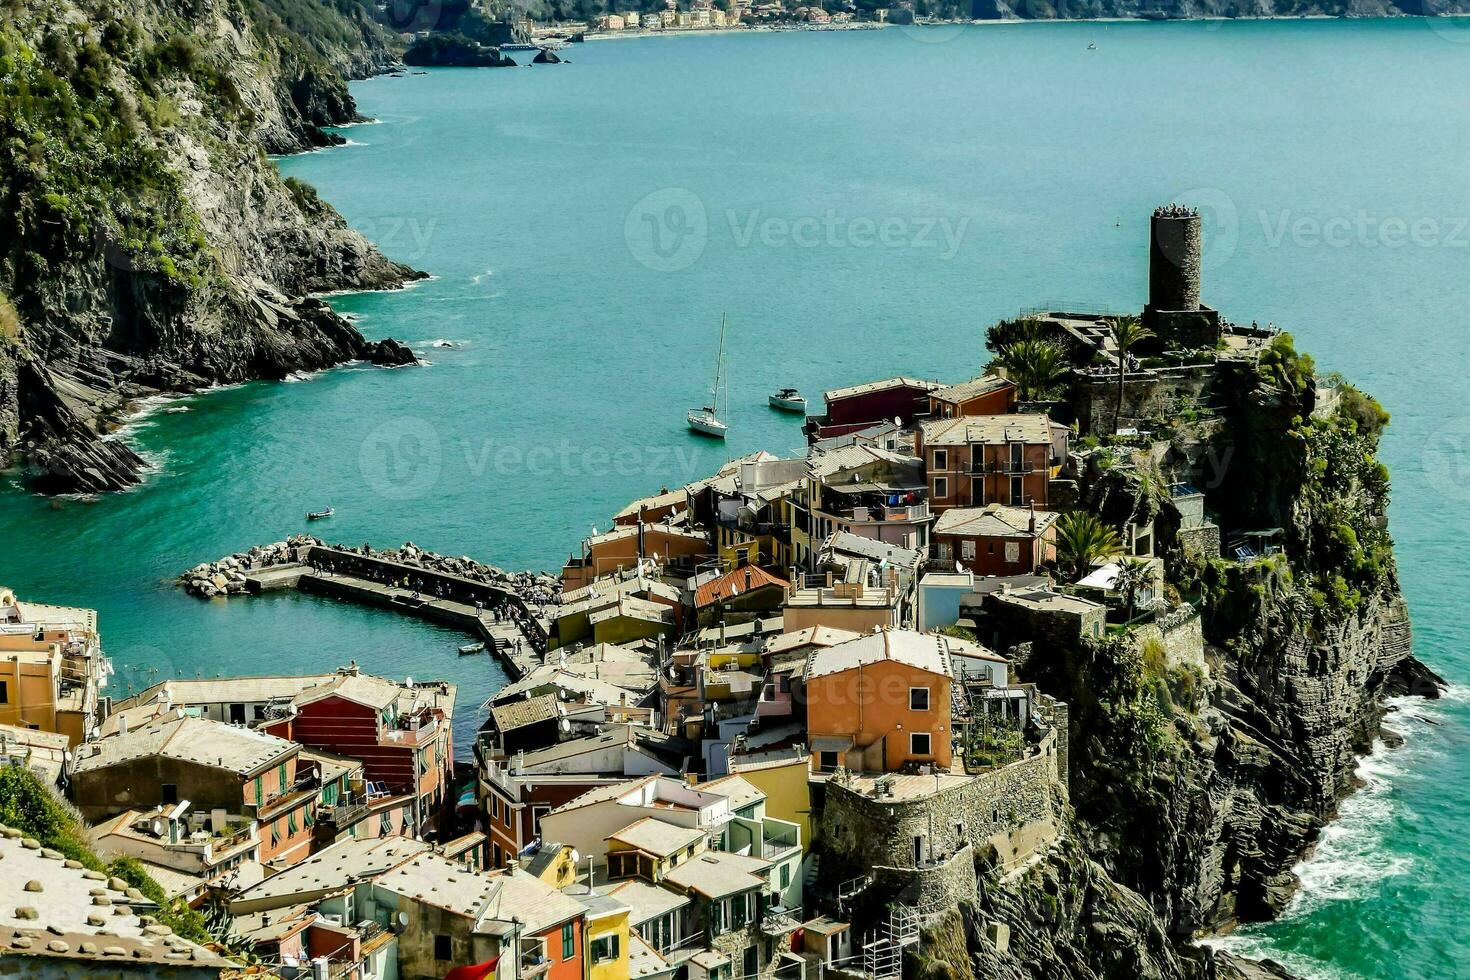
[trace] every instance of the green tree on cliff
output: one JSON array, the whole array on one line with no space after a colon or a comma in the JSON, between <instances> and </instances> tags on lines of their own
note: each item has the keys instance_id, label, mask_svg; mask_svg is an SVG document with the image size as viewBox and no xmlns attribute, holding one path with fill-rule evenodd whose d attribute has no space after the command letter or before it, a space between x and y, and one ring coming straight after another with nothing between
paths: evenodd
<instances>
[{"instance_id":1,"label":"green tree on cliff","mask_svg":"<svg viewBox=\"0 0 1470 980\"><path fill-rule=\"evenodd\" d=\"M1023 336L999 346L988 369L1003 369L1007 377L1017 384L1021 400L1039 400L1051 395L1070 369L1064 349L1058 343L1035 336Z\"/></svg>"},{"instance_id":2,"label":"green tree on cliff","mask_svg":"<svg viewBox=\"0 0 1470 980\"><path fill-rule=\"evenodd\" d=\"M1107 322L1110 334L1116 350L1118 362L1118 390L1113 430L1115 434L1120 424L1123 406L1128 357L1131 349L1138 342L1155 336L1153 332L1143 325L1136 317L1130 316L1113 317Z\"/></svg>"},{"instance_id":3,"label":"green tree on cliff","mask_svg":"<svg viewBox=\"0 0 1470 980\"><path fill-rule=\"evenodd\" d=\"M1073 582L1085 576L1096 560L1118 554L1121 550L1118 532L1089 511L1074 511L1064 515L1057 521L1056 546L1058 563Z\"/></svg>"}]
</instances>

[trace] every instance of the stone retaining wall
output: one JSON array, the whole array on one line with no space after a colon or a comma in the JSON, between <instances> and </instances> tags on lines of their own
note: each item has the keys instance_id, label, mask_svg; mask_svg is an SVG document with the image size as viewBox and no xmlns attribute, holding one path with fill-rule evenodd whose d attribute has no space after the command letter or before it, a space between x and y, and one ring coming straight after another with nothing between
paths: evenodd
<instances>
[{"instance_id":1,"label":"stone retaining wall","mask_svg":"<svg viewBox=\"0 0 1470 980\"><path fill-rule=\"evenodd\" d=\"M824 844L824 872L839 880L884 868L891 875L903 870L916 879L937 873L963 850L991 856L1004 866L1022 861L1055 838L1056 815L1063 796L1056 731L1045 736L1035 755L927 796L905 799L874 799L833 781L828 781L818 832ZM1032 828L1023 847L1012 836ZM1034 827L1050 825L1051 834L1035 834Z\"/></svg>"}]
</instances>

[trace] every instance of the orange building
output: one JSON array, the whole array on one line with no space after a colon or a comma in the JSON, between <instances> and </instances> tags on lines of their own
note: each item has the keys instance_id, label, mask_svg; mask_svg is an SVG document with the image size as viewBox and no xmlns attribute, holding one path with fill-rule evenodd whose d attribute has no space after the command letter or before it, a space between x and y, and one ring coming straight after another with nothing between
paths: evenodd
<instances>
[{"instance_id":1,"label":"orange building","mask_svg":"<svg viewBox=\"0 0 1470 980\"><path fill-rule=\"evenodd\" d=\"M928 764L947 771L952 763L951 704L952 667L946 638L907 630L884 629L813 652L806 669L804 689L812 763L821 772L840 767L859 772L898 771L908 766Z\"/></svg>"},{"instance_id":2,"label":"orange building","mask_svg":"<svg viewBox=\"0 0 1470 980\"><path fill-rule=\"evenodd\" d=\"M637 567L641 558L653 559L659 566L676 565L692 569L698 561L711 553L710 542L705 534L668 524L619 525L605 533L591 536L585 541L582 556L569 559L562 572L564 587L568 591L586 586L601 577Z\"/></svg>"},{"instance_id":3,"label":"orange building","mask_svg":"<svg viewBox=\"0 0 1470 980\"><path fill-rule=\"evenodd\" d=\"M1010 380L994 375L983 375L968 381L936 390L929 394L930 415L937 419L967 416L1000 415L1013 412L1017 397L1017 386Z\"/></svg>"},{"instance_id":4,"label":"orange building","mask_svg":"<svg viewBox=\"0 0 1470 980\"><path fill-rule=\"evenodd\" d=\"M19 601L11 589L0 587L0 724L65 735L72 748L95 733L99 720L99 694L106 667L96 626L96 613L92 610Z\"/></svg>"},{"instance_id":5,"label":"orange building","mask_svg":"<svg viewBox=\"0 0 1470 980\"><path fill-rule=\"evenodd\" d=\"M951 507L981 507L994 502L1016 507L1049 505L1049 481L1058 474L1068 452L1070 430L1043 415L1015 414L990 416L967 416L929 421L920 426L915 449L925 463L931 510L938 514Z\"/></svg>"}]
</instances>

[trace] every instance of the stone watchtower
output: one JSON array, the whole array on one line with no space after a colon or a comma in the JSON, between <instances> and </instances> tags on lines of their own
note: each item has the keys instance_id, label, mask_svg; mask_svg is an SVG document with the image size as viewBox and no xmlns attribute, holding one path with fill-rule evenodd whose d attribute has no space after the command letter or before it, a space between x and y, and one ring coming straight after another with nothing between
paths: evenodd
<instances>
[{"instance_id":1,"label":"stone watchtower","mask_svg":"<svg viewBox=\"0 0 1470 980\"><path fill-rule=\"evenodd\" d=\"M1155 208L1150 225L1149 298L1144 311L1144 321L1168 347L1215 347L1220 336L1218 312L1201 304L1202 227L1201 218L1197 209L1176 205Z\"/></svg>"}]
</instances>

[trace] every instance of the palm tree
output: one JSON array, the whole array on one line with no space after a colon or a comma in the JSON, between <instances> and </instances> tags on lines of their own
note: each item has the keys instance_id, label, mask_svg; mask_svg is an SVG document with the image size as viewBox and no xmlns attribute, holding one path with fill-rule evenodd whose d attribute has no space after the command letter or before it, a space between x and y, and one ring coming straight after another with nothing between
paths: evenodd
<instances>
[{"instance_id":1,"label":"palm tree","mask_svg":"<svg viewBox=\"0 0 1470 980\"><path fill-rule=\"evenodd\" d=\"M1070 574L1070 580L1074 582L1084 577L1097 559L1117 554L1121 551L1119 535L1116 529L1106 524L1093 513L1085 511L1075 511L1063 515L1056 523L1056 547L1059 564Z\"/></svg>"},{"instance_id":2,"label":"palm tree","mask_svg":"<svg viewBox=\"0 0 1470 980\"><path fill-rule=\"evenodd\" d=\"M1113 430L1116 435L1120 423L1124 397L1124 389L1129 351L1139 341L1154 337L1154 333L1133 316L1120 316L1108 320L1110 334L1117 352L1118 368L1118 392Z\"/></svg>"},{"instance_id":3,"label":"palm tree","mask_svg":"<svg viewBox=\"0 0 1470 980\"><path fill-rule=\"evenodd\" d=\"M1003 369L1008 377L1017 384L1022 400L1037 400L1045 397L1062 379L1070 368L1064 348L1056 342L1033 336L1024 336L999 346L990 367Z\"/></svg>"},{"instance_id":4,"label":"palm tree","mask_svg":"<svg viewBox=\"0 0 1470 980\"><path fill-rule=\"evenodd\" d=\"M1153 579L1150 562L1139 558L1124 558L1119 565L1119 571L1115 581L1115 589L1123 594L1126 608L1126 621L1132 621L1138 593L1151 584Z\"/></svg>"}]
</instances>

